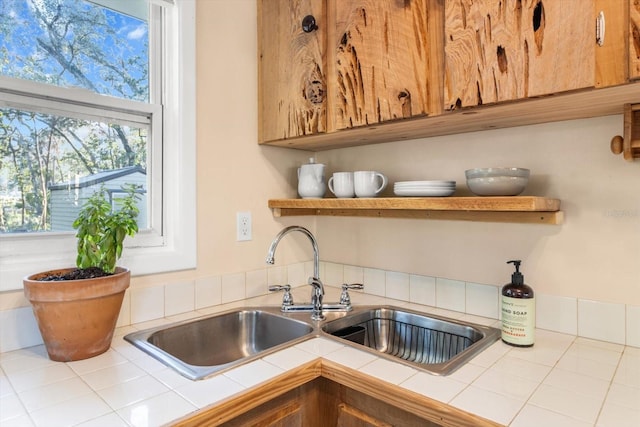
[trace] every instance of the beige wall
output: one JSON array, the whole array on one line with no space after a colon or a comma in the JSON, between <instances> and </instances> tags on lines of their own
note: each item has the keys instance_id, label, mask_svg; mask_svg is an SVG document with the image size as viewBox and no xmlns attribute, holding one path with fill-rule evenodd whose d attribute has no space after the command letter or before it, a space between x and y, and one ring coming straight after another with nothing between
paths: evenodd
<instances>
[{"instance_id":1,"label":"beige wall","mask_svg":"<svg viewBox=\"0 0 640 427\"><path fill-rule=\"evenodd\" d=\"M257 146L257 76L256 5L254 0L198 0L197 5L197 189L198 269L189 271L135 278L131 287L144 287L263 268L266 252L272 238L283 226L300 223L318 234L322 260L498 285L508 280L511 269L503 262L513 258L522 258L526 281L542 293L640 305L640 163L629 164L609 153L608 142L613 135L622 131L622 118L618 116L354 148L317 153L318 160L327 163L330 170L378 169L388 174L391 180L434 179L454 179L463 185L465 168L502 165L530 167L534 175L526 193L561 198L567 221L559 226L455 222L451 221L308 218L274 219L266 205L268 198L296 196L296 167L307 160L309 152ZM277 265L311 259L309 246L302 236L291 236L278 248ZM253 241L235 242L235 214L239 211L253 212ZM0 310L27 304L19 291L0 296Z\"/></svg>"}]
</instances>

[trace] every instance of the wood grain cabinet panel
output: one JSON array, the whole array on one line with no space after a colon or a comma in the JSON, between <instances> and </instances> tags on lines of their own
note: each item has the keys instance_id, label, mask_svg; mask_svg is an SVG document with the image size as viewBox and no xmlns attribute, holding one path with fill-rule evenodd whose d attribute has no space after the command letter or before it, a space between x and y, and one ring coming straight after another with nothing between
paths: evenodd
<instances>
[{"instance_id":1,"label":"wood grain cabinet panel","mask_svg":"<svg viewBox=\"0 0 640 427\"><path fill-rule=\"evenodd\" d=\"M555 93L594 86L595 72L595 0L445 0L445 109L451 109L512 100Z\"/></svg>"},{"instance_id":2,"label":"wood grain cabinet panel","mask_svg":"<svg viewBox=\"0 0 640 427\"><path fill-rule=\"evenodd\" d=\"M640 0L629 0L629 45L630 67L629 74L630 72L630 78L635 79L640 78Z\"/></svg>"},{"instance_id":3,"label":"wood grain cabinet panel","mask_svg":"<svg viewBox=\"0 0 640 427\"><path fill-rule=\"evenodd\" d=\"M259 138L261 142L283 139L326 132L326 85L325 54L327 30L325 4L324 0L263 0L258 2L259 72ZM316 20L318 28L310 32L305 32L302 25L303 19L307 16L313 16Z\"/></svg>"},{"instance_id":4,"label":"wood grain cabinet panel","mask_svg":"<svg viewBox=\"0 0 640 427\"><path fill-rule=\"evenodd\" d=\"M389 1L373 0L339 0L334 2L336 20L334 32L329 36L331 81L335 83L334 106L335 129L343 129L414 117L425 116L440 112L441 72L439 68L442 46L437 34L442 26L435 2L428 0Z\"/></svg>"}]
</instances>

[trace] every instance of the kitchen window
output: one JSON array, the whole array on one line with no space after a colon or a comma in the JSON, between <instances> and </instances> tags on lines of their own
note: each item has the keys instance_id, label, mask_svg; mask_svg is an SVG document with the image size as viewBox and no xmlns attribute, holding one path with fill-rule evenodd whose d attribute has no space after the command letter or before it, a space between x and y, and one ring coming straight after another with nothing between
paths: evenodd
<instances>
[{"instance_id":1,"label":"kitchen window","mask_svg":"<svg viewBox=\"0 0 640 427\"><path fill-rule=\"evenodd\" d=\"M125 241L127 248L120 263L131 269L134 274L147 274L195 267L195 0L4 0L0 7L0 76L0 254L0 291L21 288L21 277L37 270L66 267L75 263L75 234L68 224L83 201L99 186L105 185L116 201L121 183L133 182L140 185L141 201L140 234ZM37 27L29 28L27 24L37 22Z\"/></svg>"}]
</instances>

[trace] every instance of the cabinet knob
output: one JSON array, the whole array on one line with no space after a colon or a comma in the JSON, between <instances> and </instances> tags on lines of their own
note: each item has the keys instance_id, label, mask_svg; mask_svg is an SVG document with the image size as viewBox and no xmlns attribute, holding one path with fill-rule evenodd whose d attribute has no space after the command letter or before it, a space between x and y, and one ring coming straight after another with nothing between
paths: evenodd
<instances>
[{"instance_id":1,"label":"cabinet knob","mask_svg":"<svg viewBox=\"0 0 640 427\"><path fill-rule=\"evenodd\" d=\"M315 17L311 15L308 15L303 18L302 23L302 28L304 32L309 33L314 31L318 29L318 27L316 23Z\"/></svg>"}]
</instances>

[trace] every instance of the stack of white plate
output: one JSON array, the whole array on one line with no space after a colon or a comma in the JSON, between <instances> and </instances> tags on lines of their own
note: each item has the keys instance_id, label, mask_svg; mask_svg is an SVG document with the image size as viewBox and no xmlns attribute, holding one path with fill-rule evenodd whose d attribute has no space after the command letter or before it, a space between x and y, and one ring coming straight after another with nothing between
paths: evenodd
<instances>
[{"instance_id":1,"label":"stack of white plate","mask_svg":"<svg viewBox=\"0 0 640 427\"><path fill-rule=\"evenodd\" d=\"M451 196L455 191L456 185L456 181L404 181L394 183L394 193L398 196L421 197L442 197Z\"/></svg>"}]
</instances>

